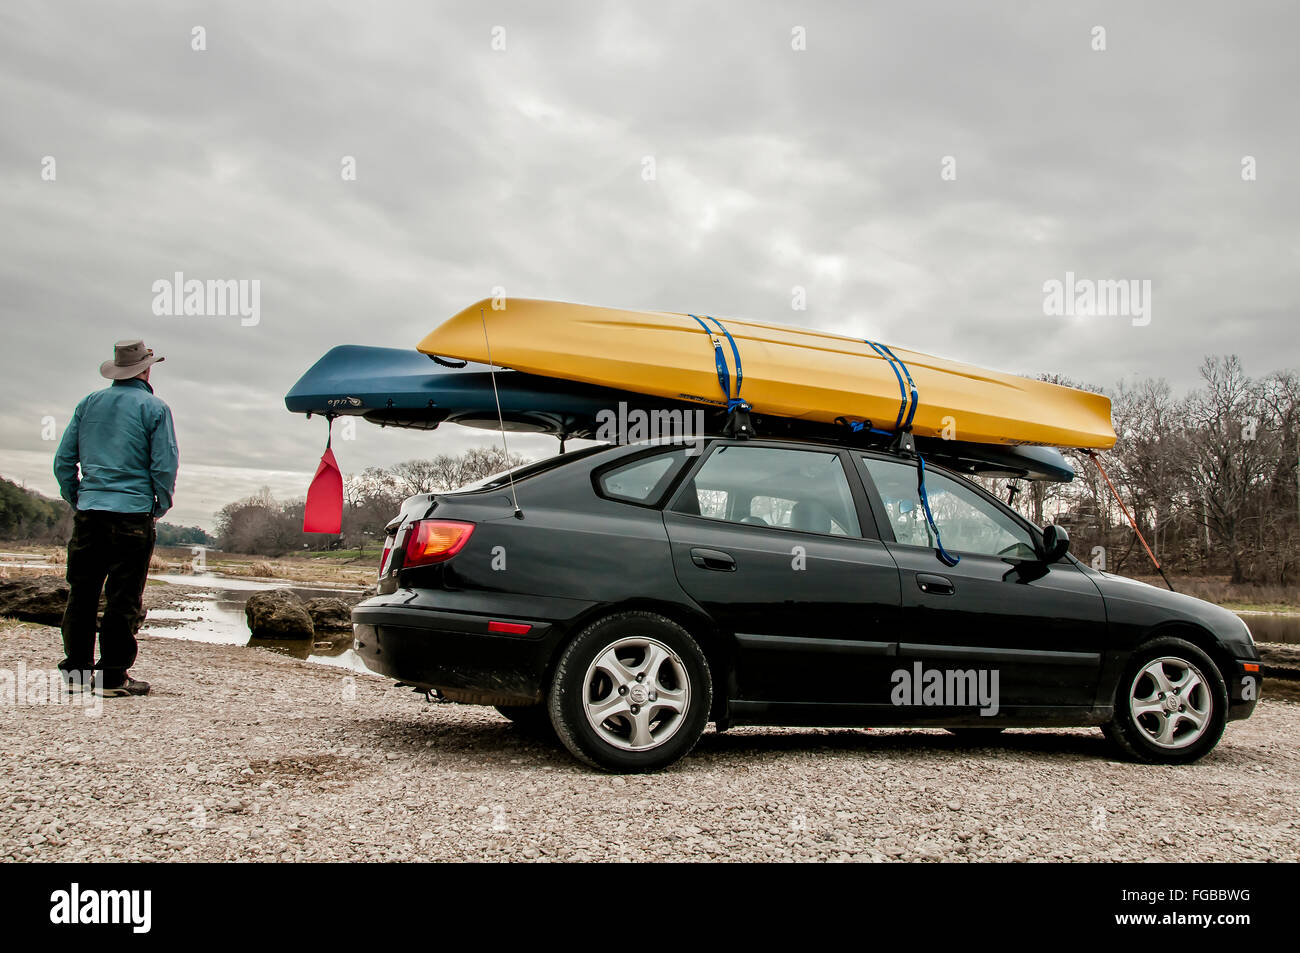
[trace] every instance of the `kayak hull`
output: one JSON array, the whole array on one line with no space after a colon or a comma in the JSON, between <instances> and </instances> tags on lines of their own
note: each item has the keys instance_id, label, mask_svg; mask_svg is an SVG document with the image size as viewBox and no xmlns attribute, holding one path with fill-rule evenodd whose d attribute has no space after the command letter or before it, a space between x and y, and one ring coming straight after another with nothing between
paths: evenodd
<instances>
[{"instance_id":1,"label":"kayak hull","mask_svg":"<svg viewBox=\"0 0 1300 953\"><path fill-rule=\"evenodd\" d=\"M434 329L417 346L422 353L479 362L488 360L488 340L494 363L514 370L702 405L725 406L728 396L741 396L759 414L825 424L844 417L892 431L912 406L892 362L865 341L833 334L728 318L720 320L731 342L710 323L711 334L691 315L663 312L641 312L527 299L511 298L479 301ZM916 435L984 444L1029 445L1107 449L1115 443L1108 398L1102 395L968 365L894 346L890 351L908 371L919 395L911 427ZM723 394L715 362L715 342L727 363L732 393ZM743 378L738 395L732 341L739 353Z\"/></svg>"}]
</instances>

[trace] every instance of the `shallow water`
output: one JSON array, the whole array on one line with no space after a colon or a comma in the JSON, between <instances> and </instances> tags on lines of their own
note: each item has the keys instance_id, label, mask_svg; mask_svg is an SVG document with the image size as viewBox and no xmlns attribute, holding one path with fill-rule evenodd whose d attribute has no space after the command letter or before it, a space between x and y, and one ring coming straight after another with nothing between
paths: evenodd
<instances>
[{"instance_id":1,"label":"shallow water","mask_svg":"<svg viewBox=\"0 0 1300 953\"><path fill-rule=\"evenodd\" d=\"M1273 642L1293 644L1300 644L1300 614L1266 613L1242 612L1238 614L1249 626L1255 640L1261 642Z\"/></svg>"},{"instance_id":2,"label":"shallow water","mask_svg":"<svg viewBox=\"0 0 1300 953\"><path fill-rule=\"evenodd\" d=\"M319 585L299 586L287 581L269 581L252 579L236 576L227 576L211 572L187 574L150 573L149 579L160 582L191 586L206 586L227 591L262 591L286 588L299 594L310 593L312 598L324 595L333 595L341 592L352 593L357 591L356 587L334 587Z\"/></svg>"},{"instance_id":3,"label":"shallow water","mask_svg":"<svg viewBox=\"0 0 1300 953\"><path fill-rule=\"evenodd\" d=\"M305 587L255 581L207 573L191 575L160 574L149 577L155 581L191 586L210 586L212 591L182 594L183 601L171 609L150 609L141 633L159 637L220 644L259 647L315 663L361 672L369 671L352 648L351 634L345 631L327 633L317 640L273 640L251 638L243 608L250 592L287 588L304 600L343 593L355 594L357 590L332 587ZM180 625L152 625L160 621L184 623Z\"/></svg>"}]
</instances>

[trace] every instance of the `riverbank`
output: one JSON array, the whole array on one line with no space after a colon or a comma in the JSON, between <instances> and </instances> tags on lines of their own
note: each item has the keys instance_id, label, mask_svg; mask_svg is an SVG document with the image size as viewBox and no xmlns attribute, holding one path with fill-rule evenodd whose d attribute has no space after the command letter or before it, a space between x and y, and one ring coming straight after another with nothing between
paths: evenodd
<instances>
[{"instance_id":1,"label":"riverbank","mask_svg":"<svg viewBox=\"0 0 1300 953\"><path fill-rule=\"evenodd\" d=\"M291 584L363 587L374 583L380 561L380 549L371 549L359 554L356 550L286 555L275 558L205 549L200 554L191 547L177 546L156 547L150 570L156 574L184 575L203 572L258 581L277 581ZM16 573L63 572L66 555L63 547L0 542L0 576Z\"/></svg>"}]
</instances>

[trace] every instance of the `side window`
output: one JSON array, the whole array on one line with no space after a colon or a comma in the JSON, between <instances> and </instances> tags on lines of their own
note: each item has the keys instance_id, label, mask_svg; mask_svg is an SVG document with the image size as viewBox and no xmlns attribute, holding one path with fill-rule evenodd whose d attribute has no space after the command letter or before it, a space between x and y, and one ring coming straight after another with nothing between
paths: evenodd
<instances>
[{"instance_id":1,"label":"side window","mask_svg":"<svg viewBox=\"0 0 1300 953\"><path fill-rule=\"evenodd\" d=\"M951 551L1011 558L1035 559L1037 555L1030 532L972 489L945 475L928 469L926 476L927 495L935 522L941 533L945 548ZM864 461L883 503L898 543L933 548L935 542L922 510L917 487L917 471L915 465L864 456Z\"/></svg>"},{"instance_id":2,"label":"side window","mask_svg":"<svg viewBox=\"0 0 1300 953\"><path fill-rule=\"evenodd\" d=\"M834 453L805 450L728 445L716 448L685 488L674 510L708 518L753 525L841 536L861 536L860 529L848 481L839 457Z\"/></svg>"},{"instance_id":3,"label":"side window","mask_svg":"<svg viewBox=\"0 0 1300 953\"><path fill-rule=\"evenodd\" d=\"M685 458L684 449L639 459L604 472L598 479L601 495L614 500L644 504L652 503L660 498Z\"/></svg>"}]
</instances>

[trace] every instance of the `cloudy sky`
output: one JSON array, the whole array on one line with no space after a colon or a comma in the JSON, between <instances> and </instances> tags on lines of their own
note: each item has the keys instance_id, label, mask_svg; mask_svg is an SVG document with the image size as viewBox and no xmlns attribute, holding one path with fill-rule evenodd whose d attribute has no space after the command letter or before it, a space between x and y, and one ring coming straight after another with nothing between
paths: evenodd
<instances>
[{"instance_id":1,"label":"cloudy sky","mask_svg":"<svg viewBox=\"0 0 1300 953\"><path fill-rule=\"evenodd\" d=\"M0 474L53 494L45 417L62 427L118 338L140 335L165 358L153 382L175 413L183 466L172 521L208 525L220 505L269 484L278 495L302 495L324 442L324 423L288 414L282 395L327 348L345 342L411 347L433 326L501 285L510 294L646 309L705 312L849 332L1013 372L1053 372L1107 386L1129 376L1161 376L1185 390L1205 353L1239 353L1251 374L1300 365L1297 331L1300 111L1299 7L1278 3L557 3L7 3L0 10L0 388ZM1152 320L1045 316L1043 284L1069 271L1086 278L1150 280ZM181 271L186 277L260 280L261 322L245 328L238 317L154 315L152 284ZM345 472L490 442L492 433L383 431L365 424L335 448ZM533 455L554 450L553 439L534 437L511 446ZM806 310L792 309L793 287L806 288ZM342 177L343 156L355 157L356 180Z\"/></svg>"}]
</instances>

